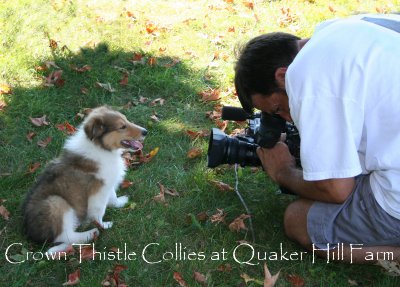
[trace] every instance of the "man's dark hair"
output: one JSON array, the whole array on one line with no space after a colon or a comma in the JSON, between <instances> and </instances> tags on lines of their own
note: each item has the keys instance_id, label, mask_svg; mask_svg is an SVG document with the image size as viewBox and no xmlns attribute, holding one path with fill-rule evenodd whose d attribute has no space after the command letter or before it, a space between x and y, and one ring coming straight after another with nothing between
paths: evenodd
<instances>
[{"instance_id":1,"label":"man's dark hair","mask_svg":"<svg viewBox=\"0 0 400 287\"><path fill-rule=\"evenodd\" d=\"M257 93L265 95L270 95L274 92L280 90L277 85L275 78L275 72L278 67L288 67L298 52L298 46L297 42L300 38L291 34L280 32L274 32L256 37L249 41L239 52L239 56L235 68L235 86L238 96L243 108L248 112L252 112L253 108L251 96Z\"/></svg>"}]
</instances>

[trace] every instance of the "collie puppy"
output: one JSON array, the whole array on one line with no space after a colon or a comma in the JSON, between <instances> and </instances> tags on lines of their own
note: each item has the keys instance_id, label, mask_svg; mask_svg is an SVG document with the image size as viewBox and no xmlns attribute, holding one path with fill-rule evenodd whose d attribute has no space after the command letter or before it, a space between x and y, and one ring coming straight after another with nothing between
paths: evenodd
<instances>
[{"instance_id":1,"label":"collie puppy","mask_svg":"<svg viewBox=\"0 0 400 287\"><path fill-rule=\"evenodd\" d=\"M68 139L59 158L55 159L47 166L35 185L27 195L23 207L25 233L30 239L38 243L51 242L60 244L49 249L47 253L55 253L65 250L69 245L74 243L78 244L90 241L99 234L99 230L95 228L84 232L75 232L80 223L95 221L103 230L112 227L112 222L104 222L103 218L107 206L122 208L128 201L128 196L117 197L116 192L126 173L126 167L121 155L124 149L138 150L142 148L141 142L147 133L146 129L129 122L124 115L107 107L99 107L91 111L75 134Z\"/></svg>"}]
</instances>

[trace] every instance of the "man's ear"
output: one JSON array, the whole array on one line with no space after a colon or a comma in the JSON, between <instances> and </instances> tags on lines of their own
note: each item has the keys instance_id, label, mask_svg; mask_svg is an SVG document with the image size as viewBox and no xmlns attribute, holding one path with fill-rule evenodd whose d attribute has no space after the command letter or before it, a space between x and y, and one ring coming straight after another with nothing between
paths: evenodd
<instances>
[{"instance_id":1,"label":"man's ear","mask_svg":"<svg viewBox=\"0 0 400 287\"><path fill-rule=\"evenodd\" d=\"M285 87L285 77L287 69L287 67L280 67L276 69L275 74L275 79L278 86L280 88L284 89Z\"/></svg>"}]
</instances>

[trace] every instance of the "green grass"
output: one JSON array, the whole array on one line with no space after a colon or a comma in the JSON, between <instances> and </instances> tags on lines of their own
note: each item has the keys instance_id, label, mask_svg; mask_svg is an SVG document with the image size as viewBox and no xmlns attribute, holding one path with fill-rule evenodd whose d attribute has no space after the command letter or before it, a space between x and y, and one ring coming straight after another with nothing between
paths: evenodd
<instances>
[{"instance_id":1,"label":"green grass","mask_svg":"<svg viewBox=\"0 0 400 287\"><path fill-rule=\"evenodd\" d=\"M214 103L201 103L198 93L209 88L218 88L224 91L233 86L234 47L261 33L277 30L292 32L304 37L310 36L316 24L321 20L362 11L369 12L398 10L400 1L256 1L253 11L237 0L232 5L222 1L139 1L134 5L129 1L0 1L0 84L7 83L12 87L13 95L0 95L8 106L0 112L0 199L11 214L8 222L0 217L0 286L59 286L79 267L81 271L81 286L99 286L109 270L117 263L129 267L119 275L130 286L178 286L172 275L179 271L190 286L201 286L193 280L193 272L197 271L207 276L208 286L246 286L240 275L244 273L259 280L263 278L263 262L256 266L241 264L233 260L232 253L240 240L251 240L250 232L232 233L226 224L192 221L198 213L205 212L210 215L222 208L227 213L226 222L229 223L245 211L234 192L221 193L208 180L219 180L234 186L234 169L224 166L212 170L205 167L208 139L191 140L184 131L209 129L215 125L204 114L214 108ZM134 182L132 188L120 190L118 194L127 194L135 205L133 209L107 210L106 219L114 221L114 228L102 232L95 245L97 251L104 252L127 245L128 251L138 253L137 260L100 260L79 262L77 254L66 261L31 260L14 266L6 261L5 250L10 244L20 242L24 248L16 247L10 251L13 255L28 251L33 252L47 250L47 246L39 246L27 241L22 232L21 201L47 162L58 155L67 136L54 126L67 121L76 126L81 122L74 117L80 110L105 104L112 106L122 111L131 120L149 129L145 144L146 153L159 146L159 152L150 162L128 171L127 179ZM252 213L256 240L253 246L259 252L279 251L281 242L286 252L302 252L301 247L289 241L284 235L282 222L285 206L295 198L276 194L277 187L261 172L245 168L239 171L239 188ZM310 254L301 261L271 260L267 262L272 274L282 270L277 286L291 286L287 276L293 273L305 279L306 286L349 286L348 279L355 280L359 286L399 286L399 279L384 275L379 267L328 263L318 258L314 264ZM187 252L206 255L205 260L165 260L156 264L145 263L141 255L143 248L151 243L159 244L148 249L147 257L158 261L165 252L174 251L176 243L181 243ZM42 87L42 77L57 69L39 72L34 69L46 61L54 61L63 71L64 87ZM167 197L167 206L154 202L152 198L159 193L158 183L177 190L180 197ZM135 53L142 53L146 59L156 57L157 65L135 65L129 61ZM51 125L43 127L33 127L28 117L39 117L46 114ZM201 158L188 159L186 154L194 146L203 150ZM145 27L146 21L153 21L159 27L155 35L147 34ZM282 7L289 7L293 21L284 24L281 11ZM114 94L94 86L96 82L109 83L116 89ZM90 65L93 70L80 74L72 69L70 65ZM31 175L27 173L28 166L39 161L43 167ZM221 99L221 103L238 105L237 99L228 94ZM220 253L225 249L227 260L211 260L212 252ZM51 136L52 140L47 148L39 148L36 142ZM118 85L125 71L129 73L128 86ZM150 102L158 97L166 100L164 105L149 106ZM217 271L221 264L231 264L232 270L228 272ZM29 130L38 133L31 143L25 138ZM49 38L57 41L58 47L54 50L49 47ZM149 118L156 112L161 121L155 123ZM179 58L179 63L172 67L163 66ZM128 109L122 107L130 101L138 104ZM149 98L148 103L139 103L139 97ZM240 250L241 257L249 256L248 250ZM87 95L80 92L81 87L89 89ZM259 286L257 282L249 282L247 286ZM329 10L329 3L336 10L335 14ZM230 122L228 129L232 130L236 126ZM235 27L235 32L228 32L229 27ZM221 56L213 61L215 52ZM132 13L134 17L127 17L127 11Z\"/></svg>"}]
</instances>

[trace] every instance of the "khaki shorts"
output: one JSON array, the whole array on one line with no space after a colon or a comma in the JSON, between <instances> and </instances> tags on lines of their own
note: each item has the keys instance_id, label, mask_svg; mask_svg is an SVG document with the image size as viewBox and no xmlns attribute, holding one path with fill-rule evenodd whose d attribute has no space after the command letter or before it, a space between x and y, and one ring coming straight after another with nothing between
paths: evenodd
<instances>
[{"instance_id":1,"label":"khaki shorts","mask_svg":"<svg viewBox=\"0 0 400 287\"><path fill-rule=\"evenodd\" d=\"M326 248L326 244L337 244L341 243L348 244L362 244L365 246L400 246L400 220L393 217L384 211L376 201L371 189L368 175L357 176L355 190L343 204L332 204L319 202L315 202L311 207L307 216L307 227L308 233L313 243L320 248Z\"/></svg>"}]
</instances>

